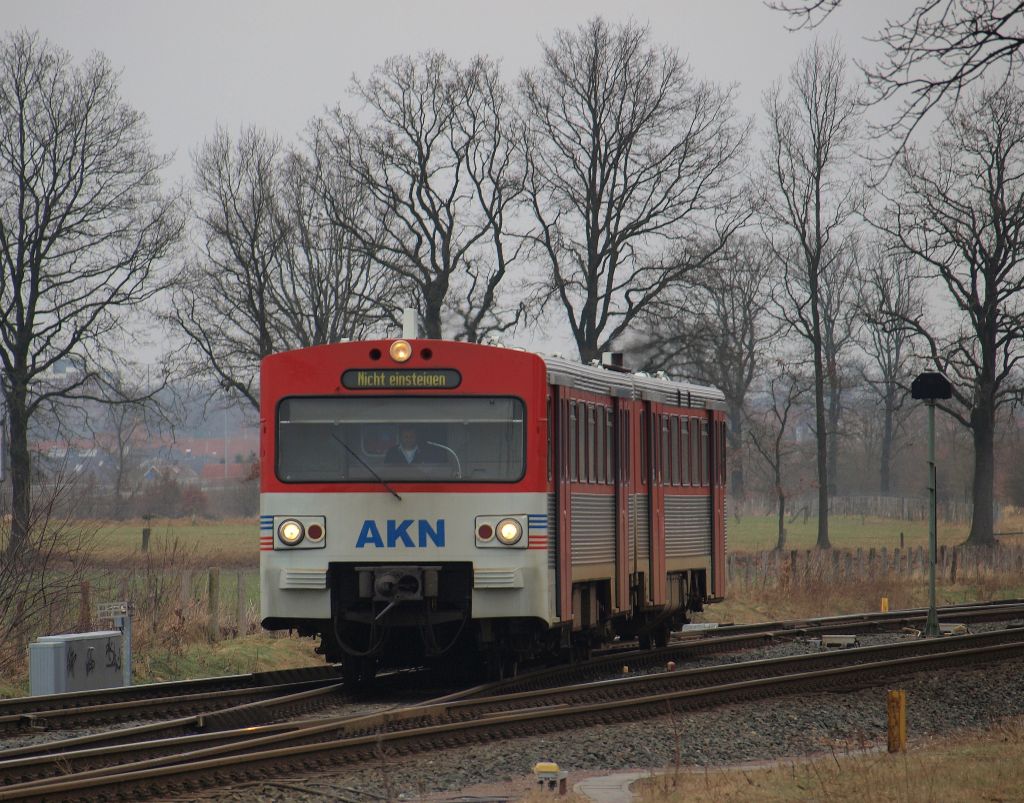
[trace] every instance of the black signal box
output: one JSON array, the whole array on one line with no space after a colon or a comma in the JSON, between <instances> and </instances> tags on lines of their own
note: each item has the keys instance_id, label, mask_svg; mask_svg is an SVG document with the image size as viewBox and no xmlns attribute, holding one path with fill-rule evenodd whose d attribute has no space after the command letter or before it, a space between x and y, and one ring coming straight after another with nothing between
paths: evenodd
<instances>
[{"instance_id":1,"label":"black signal box","mask_svg":"<svg viewBox=\"0 0 1024 803\"><path fill-rule=\"evenodd\" d=\"M911 385L911 395L913 399L922 400L929 400L950 399L952 395L952 385L946 376L940 372L923 372L914 379Z\"/></svg>"}]
</instances>

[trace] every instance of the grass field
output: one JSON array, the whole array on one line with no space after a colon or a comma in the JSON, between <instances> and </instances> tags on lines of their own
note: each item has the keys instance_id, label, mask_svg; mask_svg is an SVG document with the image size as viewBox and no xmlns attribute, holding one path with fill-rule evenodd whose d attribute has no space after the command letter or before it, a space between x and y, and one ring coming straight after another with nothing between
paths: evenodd
<instances>
[{"instance_id":1,"label":"grass field","mask_svg":"<svg viewBox=\"0 0 1024 803\"><path fill-rule=\"evenodd\" d=\"M852 516L829 516L829 535L832 546L842 548L892 548L900 546L900 534L904 533L904 546L928 546L928 520L913 521ZM729 550L748 551L774 549L777 541L777 518L773 516L745 516L738 520L732 516L727 523ZM802 516L786 521L786 549L810 549L815 547L817 533L817 519L811 516L806 519ZM969 532L969 524L938 521L937 540L939 545L955 546L964 542ZM1024 516L1015 511L1006 514L997 525L998 532L1018 532L1024 530ZM1005 536L1006 543L1024 543L1024 536Z\"/></svg>"},{"instance_id":2,"label":"grass field","mask_svg":"<svg viewBox=\"0 0 1024 803\"><path fill-rule=\"evenodd\" d=\"M206 565L218 565L224 568L255 568L258 564L258 525L255 519L239 519L218 521L198 520L194 525L187 519L155 519L149 523L152 543L176 541L183 552L194 556ZM926 546L928 541L928 522L849 516L831 516L829 523L831 544L839 548L892 548L900 546L900 533L904 536L904 546ZM96 523L95 559L105 565L118 565L131 555L141 555L142 529L147 524L140 519L121 522ZM733 551L752 551L774 549L777 539L777 519L773 516L744 516L739 519L731 517L727 524L729 549ZM816 545L817 519L800 515L786 522L788 549L810 549ZM939 521L937 532L939 545L955 546L967 539L968 524ZM1024 531L1024 515L1015 511L1005 515L998 525L1001 532ZM1005 540L1010 543L1024 543L1024 536L1008 536Z\"/></svg>"},{"instance_id":3,"label":"grass field","mask_svg":"<svg viewBox=\"0 0 1024 803\"><path fill-rule=\"evenodd\" d=\"M764 768L690 770L671 771L633 786L643 803L674 803L678 801L707 800L735 802L756 801L847 801L917 803L979 801L1018 801L1024 798L1024 772L1020 759L1024 744L1024 719L1014 719L990 728L910 745L909 752L902 754L875 753L839 754L811 761L783 762Z\"/></svg>"},{"instance_id":4,"label":"grass field","mask_svg":"<svg viewBox=\"0 0 1024 803\"><path fill-rule=\"evenodd\" d=\"M207 565L217 565L223 568L255 568L258 564L258 521L254 519L199 520L194 524L188 519L154 519L147 524L142 519L117 522L96 523L92 525L96 530L94 542L94 557L96 562L106 565L118 565L130 556L141 557L142 529L148 525L151 531L151 549L159 543L166 545L176 542L184 555L193 556Z\"/></svg>"}]
</instances>

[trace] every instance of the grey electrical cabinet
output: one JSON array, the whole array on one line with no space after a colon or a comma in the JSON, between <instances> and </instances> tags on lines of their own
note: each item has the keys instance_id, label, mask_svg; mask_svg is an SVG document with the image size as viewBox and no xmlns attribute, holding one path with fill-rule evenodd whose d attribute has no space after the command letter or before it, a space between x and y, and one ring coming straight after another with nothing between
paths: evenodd
<instances>
[{"instance_id":1,"label":"grey electrical cabinet","mask_svg":"<svg viewBox=\"0 0 1024 803\"><path fill-rule=\"evenodd\" d=\"M40 637L29 645L30 659L30 695L54 694L117 687L124 685L122 667L122 633L116 630Z\"/></svg>"}]
</instances>

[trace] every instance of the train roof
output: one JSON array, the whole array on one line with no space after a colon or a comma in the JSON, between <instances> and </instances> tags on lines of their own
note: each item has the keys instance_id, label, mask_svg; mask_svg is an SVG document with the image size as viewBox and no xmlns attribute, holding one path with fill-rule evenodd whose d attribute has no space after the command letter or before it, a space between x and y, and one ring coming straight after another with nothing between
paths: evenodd
<instances>
[{"instance_id":1,"label":"train roof","mask_svg":"<svg viewBox=\"0 0 1024 803\"><path fill-rule=\"evenodd\" d=\"M571 387L598 394L645 400L696 408L724 409L724 394L714 387L672 380L666 377L652 376L593 365L585 365L557 356L538 354L546 364L548 380L552 384Z\"/></svg>"}]
</instances>

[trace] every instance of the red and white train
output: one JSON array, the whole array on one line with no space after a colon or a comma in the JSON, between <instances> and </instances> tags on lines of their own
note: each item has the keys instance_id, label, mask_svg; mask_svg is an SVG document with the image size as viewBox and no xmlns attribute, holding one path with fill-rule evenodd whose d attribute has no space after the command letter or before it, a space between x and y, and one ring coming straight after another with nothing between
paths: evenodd
<instances>
[{"instance_id":1,"label":"red and white train","mask_svg":"<svg viewBox=\"0 0 1024 803\"><path fill-rule=\"evenodd\" d=\"M330 661L341 661L350 679L368 680L380 666L420 665L455 658L495 673L506 673L520 660L583 651L616 635L658 643L692 611L725 593L725 424L720 391L501 347L414 338L332 344L271 355L261 364L261 613L263 626L322 638L320 650Z\"/></svg>"}]
</instances>

